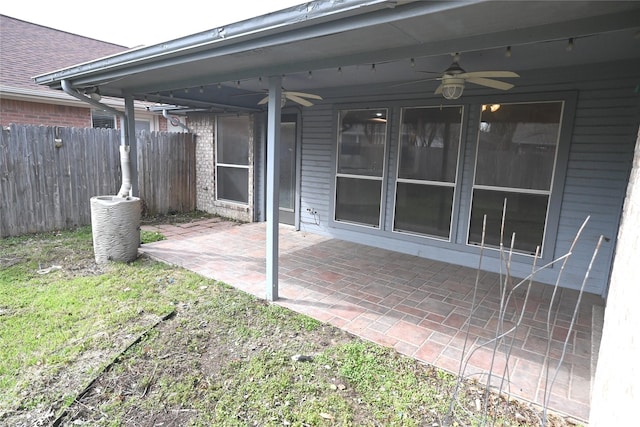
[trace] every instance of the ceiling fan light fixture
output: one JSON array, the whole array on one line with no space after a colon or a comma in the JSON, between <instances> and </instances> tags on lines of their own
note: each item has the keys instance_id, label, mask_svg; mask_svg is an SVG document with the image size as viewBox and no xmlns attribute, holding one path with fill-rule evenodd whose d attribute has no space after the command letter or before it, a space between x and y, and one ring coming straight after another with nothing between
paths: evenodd
<instances>
[{"instance_id":1,"label":"ceiling fan light fixture","mask_svg":"<svg viewBox=\"0 0 640 427\"><path fill-rule=\"evenodd\" d=\"M501 104L483 104L482 107L482 112L484 112L488 110L493 113L494 112L498 111L501 107Z\"/></svg>"},{"instance_id":2,"label":"ceiling fan light fixture","mask_svg":"<svg viewBox=\"0 0 640 427\"><path fill-rule=\"evenodd\" d=\"M454 61L442 74L441 77L425 79L402 83L393 86L395 87L402 86L406 84L413 84L424 81L438 80L442 82L434 91L435 95L443 95L444 98L450 100L457 100L462 96L466 83L469 83L494 89L506 91L514 87L513 84L494 79L497 78L516 78L521 76L512 71L501 70L491 71L481 71L467 72L461 68L458 62Z\"/></svg>"},{"instance_id":3,"label":"ceiling fan light fixture","mask_svg":"<svg viewBox=\"0 0 640 427\"><path fill-rule=\"evenodd\" d=\"M445 99L452 100L459 99L464 91L464 82L461 78L462 82L447 82L442 84L442 94Z\"/></svg>"}]
</instances>

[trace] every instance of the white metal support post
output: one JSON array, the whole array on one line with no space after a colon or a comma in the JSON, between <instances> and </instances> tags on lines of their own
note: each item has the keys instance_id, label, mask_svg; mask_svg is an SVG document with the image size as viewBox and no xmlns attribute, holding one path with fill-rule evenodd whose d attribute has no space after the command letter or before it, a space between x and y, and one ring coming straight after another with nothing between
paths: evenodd
<instances>
[{"instance_id":1,"label":"white metal support post","mask_svg":"<svg viewBox=\"0 0 640 427\"><path fill-rule=\"evenodd\" d=\"M271 76L269 80L267 135L267 180L266 217L267 221L266 240L266 298L270 301L278 300L278 278L279 238L278 234L279 228L279 175L280 143L282 80L280 76Z\"/></svg>"}]
</instances>

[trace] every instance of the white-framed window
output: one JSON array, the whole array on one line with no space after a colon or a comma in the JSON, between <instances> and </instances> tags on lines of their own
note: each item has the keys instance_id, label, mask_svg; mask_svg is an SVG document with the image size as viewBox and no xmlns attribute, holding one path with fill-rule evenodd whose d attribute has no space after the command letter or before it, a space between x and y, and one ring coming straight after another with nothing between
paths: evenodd
<instances>
[{"instance_id":1,"label":"white-framed window","mask_svg":"<svg viewBox=\"0 0 640 427\"><path fill-rule=\"evenodd\" d=\"M504 244L508 247L515 232L515 251L527 254L534 254L537 247L543 248L555 168L557 157L564 104L563 100L546 102L514 103L485 105L482 109L479 128L469 227L467 243L474 246L481 242L483 218L487 217L485 244L490 247L499 247L502 233ZM505 232L501 232L502 211L506 203Z\"/></svg>"},{"instance_id":2,"label":"white-framed window","mask_svg":"<svg viewBox=\"0 0 640 427\"><path fill-rule=\"evenodd\" d=\"M352 109L339 111L338 124L334 220L377 228L381 228L381 210L387 139L387 124L388 110L384 109Z\"/></svg>"},{"instance_id":3,"label":"white-framed window","mask_svg":"<svg viewBox=\"0 0 640 427\"><path fill-rule=\"evenodd\" d=\"M152 127L151 120L137 119L135 121L135 127L136 133L138 133L142 131L151 132Z\"/></svg>"},{"instance_id":4,"label":"white-framed window","mask_svg":"<svg viewBox=\"0 0 640 427\"><path fill-rule=\"evenodd\" d=\"M402 108L401 119L393 231L405 232L450 240L453 207L457 176L459 153L462 134L462 126L463 106L449 106L445 107L420 107Z\"/></svg>"},{"instance_id":5,"label":"white-framed window","mask_svg":"<svg viewBox=\"0 0 640 427\"><path fill-rule=\"evenodd\" d=\"M113 114L105 111L99 110L91 110L92 128L100 128L117 129L116 118Z\"/></svg>"},{"instance_id":6,"label":"white-framed window","mask_svg":"<svg viewBox=\"0 0 640 427\"><path fill-rule=\"evenodd\" d=\"M249 116L219 116L216 120L216 199L226 201L243 204L249 204L249 149L251 142L251 122Z\"/></svg>"}]
</instances>

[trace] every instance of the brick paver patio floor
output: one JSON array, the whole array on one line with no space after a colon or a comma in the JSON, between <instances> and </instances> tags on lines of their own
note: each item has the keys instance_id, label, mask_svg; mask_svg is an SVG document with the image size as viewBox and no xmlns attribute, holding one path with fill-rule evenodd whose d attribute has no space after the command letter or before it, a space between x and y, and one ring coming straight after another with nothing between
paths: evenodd
<instances>
[{"instance_id":1,"label":"brick paver patio floor","mask_svg":"<svg viewBox=\"0 0 640 427\"><path fill-rule=\"evenodd\" d=\"M548 335L547 314L553 287L536 284L532 287L521 322L506 342L513 342L507 364L505 355L508 350L503 341L496 357L492 359L494 344L481 346L496 335L501 304L499 275L491 273L481 273L476 295L477 308L471 317L468 339L465 325L472 307L476 270L304 232L297 232L290 226L280 226L280 243L279 304L341 328L361 337L395 349L401 353L458 374L463 348L469 359L463 374L484 381L493 364L493 373L502 376L506 364L510 378L505 388L513 395L539 404L544 400L546 378L552 378L561 356L578 293L570 290L559 290L556 299L560 308ZM155 258L221 281L262 298L266 295L265 272L265 223L257 223L240 225L214 218L187 224L147 226L142 229L161 231L169 239L142 246L141 251ZM549 408L583 420L588 420L592 373L592 353L599 344L597 331L592 332L592 311L604 305L601 297L585 294L549 399ZM510 300L502 326L506 330L513 325L524 302L523 293L518 291L518 297ZM545 357L549 352L550 375L545 375Z\"/></svg>"}]
</instances>

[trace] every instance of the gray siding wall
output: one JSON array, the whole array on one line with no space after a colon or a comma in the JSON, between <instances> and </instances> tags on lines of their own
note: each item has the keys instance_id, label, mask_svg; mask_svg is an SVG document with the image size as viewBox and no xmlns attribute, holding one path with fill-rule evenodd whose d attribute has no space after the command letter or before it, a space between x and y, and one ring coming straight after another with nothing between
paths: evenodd
<instances>
[{"instance_id":1,"label":"gray siding wall","mask_svg":"<svg viewBox=\"0 0 640 427\"><path fill-rule=\"evenodd\" d=\"M397 155L399 109L401 105L415 104L421 99L414 94L356 94L350 97L325 95L325 103L303 110L301 198L301 230L315 232L429 258L474 267L478 265L478 249L465 244L472 182L480 104L485 103L526 101L539 98L553 100L556 94L572 93L577 99L576 107L564 110L572 116L573 129L562 129L569 134L568 156L559 156L559 168L566 168L566 178L559 188L563 196L550 210L557 212L557 239L548 247L555 257L566 253L577 230L589 214L591 219L566 268L561 285L570 288L579 288L596 243L601 234L609 239L600 250L585 290L603 295L606 291L621 210L628 179L640 114L638 96L634 91L638 81L639 64L635 62L568 69L545 70L522 77L506 97L470 87L460 101L465 104L465 128L461 148L463 160L460 164L453 242L444 242L428 238L419 238L392 232L393 204ZM336 117L338 109L362 102L362 107L368 106L363 100L374 103L387 102L390 110L390 144L386 170L387 180L384 230L377 230L331 223L335 172ZM515 276L523 277L531 271L531 257L517 256L511 268ZM482 268L498 272L499 263L496 251L488 251ZM557 266L537 274L536 279L545 283L554 283L559 270ZM430 96L424 99L424 106L442 102ZM316 210L316 216L309 213L306 208Z\"/></svg>"},{"instance_id":2,"label":"gray siding wall","mask_svg":"<svg viewBox=\"0 0 640 427\"><path fill-rule=\"evenodd\" d=\"M592 271L593 283L589 284L588 290L597 293L605 293L614 251L616 238L633 155L634 136L638 130L638 94L632 90L638 82L637 78L613 79L605 77L601 80L582 83L578 95L574 129L570 149L556 247L557 254L566 252L580 222L589 214L590 220L584 236L585 244L578 246L571 261L573 266L565 277L573 283L581 278L580 271L586 268L592 254L592 249L601 234L609 240L603 246Z\"/></svg>"},{"instance_id":3,"label":"gray siding wall","mask_svg":"<svg viewBox=\"0 0 640 427\"><path fill-rule=\"evenodd\" d=\"M332 152L335 139L335 127L334 110L332 105L319 105L313 107L313 111L308 114L304 109L302 123L301 171L300 194L301 198L300 209L300 230L327 233L329 219L332 215L330 208L332 182L335 178L335 165L332 159Z\"/></svg>"}]
</instances>

